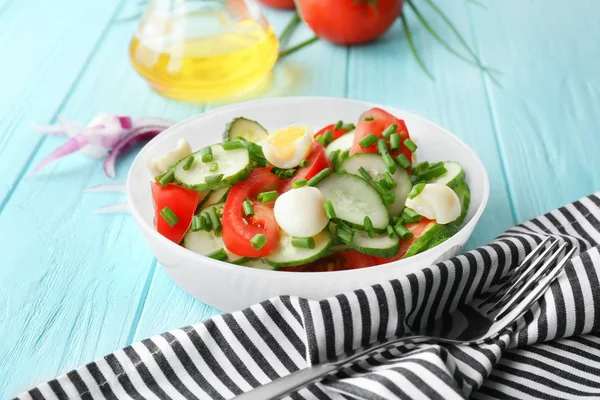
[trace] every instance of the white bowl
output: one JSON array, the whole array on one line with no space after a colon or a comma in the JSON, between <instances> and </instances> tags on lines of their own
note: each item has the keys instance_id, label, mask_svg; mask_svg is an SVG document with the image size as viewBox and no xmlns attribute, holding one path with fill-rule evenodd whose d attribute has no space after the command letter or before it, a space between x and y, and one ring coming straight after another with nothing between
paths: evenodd
<instances>
[{"instance_id":1,"label":"white bowl","mask_svg":"<svg viewBox=\"0 0 600 400\"><path fill-rule=\"evenodd\" d=\"M202 302L226 312L239 309L278 295L291 295L318 300L340 293L407 275L458 254L468 239L485 208L489 194L489 184L486 170L476 154L462 141L444 129L424 119L394 108L378 106L405 120L412 137L418 145L417 160L445 161L454 160L463 165L471 191L471 202L467 218L461 230L451 238L434 248L413 257L383 265L354 270L316 273L270 271L250 268L217 261L192 252L170 241L158 233L153 226L153 206L150 183L153 178L146 167L146 160L174 148L179 138L185 138L195 150L221 140L225 125L235 117L243 116L258 121L269 130L295 123L308 123L316 129L338 120L357 122L360 113L376 104L344 99L313 97L294 97L247 102L221 108L193 117L170 128L153 139L139 152L130 169L127 182L127 196L134 217L159 262L174 281L187 292Z\"/></svg>"}]
</instances>

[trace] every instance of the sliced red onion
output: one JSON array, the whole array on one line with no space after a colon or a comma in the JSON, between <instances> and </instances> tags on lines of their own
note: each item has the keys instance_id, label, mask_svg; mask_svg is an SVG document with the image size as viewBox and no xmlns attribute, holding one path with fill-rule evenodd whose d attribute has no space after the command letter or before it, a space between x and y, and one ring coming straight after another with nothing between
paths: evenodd
<instances>
[{"instance_id":1,"label":"sliced red onion","mask_svg":"<svg viewBox=\"0 0 600 400\"><path fill-rule=\"evenodd\" d=\"M90 187L84 190L84 192L100 192L125 193L126 191L126 184L124 183L112 183L108 184L101 184Z\"/></svg>"},{"instance_id":2,"label":"sliced red onion","mask_svg":"<svg viewBox=\"0 0 600 400\"><path fill-rule=\"evenodd\" d=\"M143 126L138 128L134 128L124 139L115 146L107 157L104 162L104 170L107 176L113 178L116 176L115 167L117 159L121 154L132 146L142 141L146 141L150 140L167 128L164 126Z\"/></svg>"},{"instance_id":3,"label":"sliced red onion","mask_svg":"<svg viewBox=\"0 0 600 400\"><path fill-rule=\"evenodd\" d=\"M96 214L120 213L131 213L129 206L130 205L126 202L122 203L119 203L107 205L96 209L94 212Z\"/></svg>"}]
</instances>

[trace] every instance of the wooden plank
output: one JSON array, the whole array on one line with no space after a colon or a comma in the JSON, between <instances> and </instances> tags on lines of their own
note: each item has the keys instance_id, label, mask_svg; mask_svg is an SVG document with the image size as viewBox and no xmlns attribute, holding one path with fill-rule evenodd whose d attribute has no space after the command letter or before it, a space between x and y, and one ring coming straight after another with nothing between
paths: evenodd
<instances>
[{"instance_id":1,"label":"wooden plank","mask_svg":"<svg viewBox=\"0 0 600 400\"><path fill-rule=\"evenodd\" d=\"M47 123L53 119L82 72L121 0L110 0L89 3L75 0L56 2L42 0L6 2L0 12L0 52L4 55L0 71L0 79L2 90L0 94L0 166L0 210L30 161L31 155L40 141L40 136L30 130L29 121Z\"/></svg>"},{"instance_id":2,"label":"wooden plank","mask_svg":"<svg viewBox=\"0 0 600 400\"><path fill-rule=\"evenodd\" d=\"M346 49L332 46L326 43L317 43L292 56L276 66L274 73L274 84L259 97L268 97L294 95L309 95L344 96L346 88ZM188 295L174 284L159 265L156 271L137 330L134 336L134 340L139 340L162 331L200 322L212 315L217 314L218 310L207 306ZM266 16L274 28L276 32L280 32L289 20L292 13L265 9ZM311 32L305 27L300 27L297 31L292 40L298 42L311 36ZM211 109L219 105L207 105L207 109ZM319 68L318 65L331 66L326 68ZM155 315L162 315L159 320Z\"/></svg>"},{"instance_id":3,"label":"wooden plank","mask_svg":"<svg viewBox=\"0 0 600 400\"><path fill-rule=\"evenodd\" d=\"M499 2L488 2L488 11L472 7L472 18L480 52L489 64L500 67L502 88L488 84L488 105L492 115L506 169L516 213L519 220L525 220L598 190L600 186L600 176L597 172L600 165L598 131L600 116L598 110L600 87L599 69L600 51L597 39L600 35L600 27L597 16L600 11L600 3L595 0L582 0L565 10L565 3L557 0L526 2L507 0Z\"/></svg>"},{"instance_id":4,"label":"wooden plank","mask_svg":"<svg viewBox=\"0 0 600 400\"><path fill-rule=\"evenodd\" d=\"M83 188L110 181L104 174L101 161L74 155L53 165L32 179L19 181L0 215L0 251L4 254L0 284L0 375L0 398L7 398L39 382L56 376L126 345L129 341L141 312L153 273L154 257L130 215L93 215L91 211L102 205L125 200L121 194L94 194L82 193ZM112 111L135 116L159 116L180 120L197 113L201 108L169 101L153 93L131 68L127 56L128 43L136 23L113 25L61 110L71 120L86 122L98 112ZM63 138L47 138L34 155L29 169L62 142ZM117 167L118 179L124 181L133 153ZM50 109L50 98L39 106Z\"/></svg>"},{"instance_id":5,"label":"wooden plank","mask_svg":"<svg viewBox=\"0 0 600 400\"><path fill-rule=\"evenodd\" d=\"M409 9L404 8L418 51L434 77L435 81L428 78L418 65L412 54L399 21L390 30L383 38L368 46L353 47L350 52L348 97L395 106L425 117L449 129L468 143L479 155L486 167L490 178L491 192L488 207L466 248L472 248L485 243L513 224L501 162L496 146L493 127L487 107L483 82L479 71L459 60L439 45L423 28ZM467 5L446 1L444 9L469 38ZM444 27L422 2L415 2L436 29ZM438 31L446 38L450 37L446 28ZM447 158L453 159L450 153Z\"/></svg>"}]
</instances>

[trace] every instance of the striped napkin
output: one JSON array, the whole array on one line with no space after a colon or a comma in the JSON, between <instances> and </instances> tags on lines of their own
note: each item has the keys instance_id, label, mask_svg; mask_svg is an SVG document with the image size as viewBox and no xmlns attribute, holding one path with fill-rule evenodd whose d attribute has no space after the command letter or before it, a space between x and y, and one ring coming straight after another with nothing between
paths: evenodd
<instances>
[{"instance_id":1,"label":"striped napkin","mask_svg":"<svg viewBox=\"0 0 600 400\"><path fill-rule=\"evenodd\" d=\"M284 375L388 337L405 334L410 326L422 326L488 290L495 284L546 236L553 236L578 248L579 252L540 302L509 329L482 345L463 346L420 344L406 344L359 362L320 383L314 384L287 397L293 399L398 399L421 398L446 399L472 398L524 399L529 398L560 399L580 397L600 398L600 252L600 192L508 230L490 244L403 278L319 301L285 296L262 302L244 310L216 317L202 323L158 335L134 344L20 395L18 399L227 399Z\"/></svg>"}]
</instances>

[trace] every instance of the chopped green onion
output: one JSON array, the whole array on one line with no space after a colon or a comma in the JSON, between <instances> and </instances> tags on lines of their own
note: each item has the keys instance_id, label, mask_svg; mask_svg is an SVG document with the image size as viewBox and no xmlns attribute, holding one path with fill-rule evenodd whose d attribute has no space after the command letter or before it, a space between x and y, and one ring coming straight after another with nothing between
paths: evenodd
<instances>
[{"instance_id":1,"label":"chopped green onion","mask_svg":"<svg viewBox=\"0 0 600 400\"><path fill-rule=\"evenodd\" d=\"M212 161L213 160L212 149L211 147L206 147L200 150L200 154L202 162L207 163Z\"/></svg>"},{"instance_id":2,"label":"chopped green onion","mask_svg":"<svg viewBox=\"0 0 600 400\"><path fill-rule=\"evenodd\" d=\"M323 136L323 138L326 144L330 144L334 139L334 134L330 130L326 130Z\"/></svg>"},{"instance_id":3,"label":"chopped green onion","mask_svg":"<svg viewBox=\"0 0 600 400\"><path fill-rule=\"evenodd\" d=\"M292 188L296 189L302 187L306 186L308 183L309 182L305 179L301 179L301 180L296 181L292 183Z\"/></svg>"},{"instance_id":4,"label":"chopped green onion","mask_svg":"<svg viewBox=\"0 0 600 400\"><path fill-rule=\"evenodd\" d=\"M174 181L174 170L169 170L171 171L166 172L161 178L159 182L161 186L161 187L165 187L168 184Z\"/></svg>"},{"instance_id":5,"label":"chopped green onion","mask_svg":"<svg viewBox=\"0 0 600 400\"><path fill-rule=\"evenodd\" d=\"M364 137L359 141L359 146L363 149L364 149L374 144L380 138L376 135L371 133Z\"/></svg>"},{"instance_id":6,"label":"chopped green onion","mask_svg":"<svg viewBox=\"0 0 600 400\"><path fill-rule=\"evenodd\" d=\"M332 203L330 200L327 200L323 205L325 212L327 218L330 219L336 218L336 214Z\"/></svg>"},{"instance_id":7,"label":"chopped green onion","mask_svg":"<svg viewBox=\"0 0 600 400\"><path fill-rule=\"evenodd\" d=\"M414 168L413 173L415 175L419 175L430 168L430 166L429 162L425 161L420 163Z\"/></svg>"},{"instance_id":8,"label":"chopped green onion","mask_svg":"<svg viewBox=\"0 0 600 400\"><path fill-rule=\"evenodd\" d=\"M414 152L417 150L417 146L411 139L407 139L404 141L404 145L412 152Z\"/></svg>"},{"instance_id":9,"label":"chopped green onion","mask_svg":"<svg viewBox=\"0 0 600 400\"><path fill-rule=\"evenodd\" d=\"M447 173L448 172L442 162L440 165L436 165L431 167L431 168L424 172L419 175L418 176L418 180L421 181L428 181L435 178L439 177Z\"/></svg>"},{"instance_id":10,"label":"chopped green onion","mask_svg":"<svg viewBox=\"0 0 600 400\"><path fill-rule=\"evenodd\" d=\"M363 178L368 181L369 181L372 179L368 172L366 171L364 167L360 166L362 167L359 167L358 171Z\"/></svg>"},{"instance_id":11,"label":"chopped green onion","mask_svg":"<svg viewBox=\"0 0 600 400\"><path fill-rule=\"evenodd\" d=\"M245 225L249 225L249 223L246 218L242 218L243 221Z\"/></svg>"},{"instance_id":12,"label":"chopped green onion","mask_svg":"<svg viewBox=\"0 0 600 400\"><path fill-rule=\"evenodd\" d=\"M240 149L245 148L244 144L242 142L238 141L226 141L228 142L224 142L220 145L224 148L223 149L227 151L232 150Z\"/></svg>"},{"instance_id":13,"label":"chopped green onion","mask_svg":"<svg viewBox=\"0 0 600 400\"><path fill-rule=\"evenodd\" d=\"M388 153L382 155L383 161L386 166L389 173L393 175L396 171L397 167L395 162L391 155Z\"/></svg>"},{"instance_id":14,"label":"chopped green onion","mask_svg":"<svg viewBox=\"0 0 600 400\"><path fill-rule=\"evenodd\" d=\"M228 257L224 249L220 249L218 250L213 252L206 255L207 257L212 258L216 260L222 261L226 261Z\"/></svg>"},{"instance_id":15,"label":"chopped green onion","mask_svg":"<svg viewBox=\"0 0 600 400\"><path fill-rule=\"evenodd\" d=\"M221 222L216 212L216 211L215 207L211 207L208 213L212 226L214 230L218 229L221 225Z\"/></svg>"},{"instance_id":16,"label":"chopped green onion","mask_svg":"<svg viewBox=\"0 0 600 400\"><path fill-rule=\"evenodd\" d=\"M340 239L342 242L347 244L352 242L354 234L355 233L351 230L344 229L339 225L337 225L336 232L336 237Z\"/></svg>"},{"instance_id":17,"label":"chopped green onion","mask_svg":"<svg viewBox=\"0 0 600 400\"><path fill-rule=\"evenodd\" d=\"M422 216L412 209L407 207L405 207L401 215L401 219L404 224L411 223L415 223L419 222L422 218Z\"/></svg>"},{"instance_id":18,"label":"chopped green onion","mask_svg":"<svg viewBox=\"0 0 600 400\"><path fill-rule=\"evenodd\" d=\"M388 192L391 188L389 184L386 180L382 179L382 180L376 182L375 184L376 188L379 188L380 193L384 194Z\"/></svg>"},{"instance_id":19,"label":"chopped green onion","mask_svg":"<svg viewBox=\"0 0 600 400\"><path fill-rule=\"evenodd\" d=\"M216 162L212 162L209 166L209 172L216 172L218 169L218 163Z\"/></svg>"},{"instance_id":20,"label":"chopped green onion","mask_svg":"<svg viewBox=\"0 0 600 400\"><path fill-rule=\"evenodd\" d=\"M194 161L194 157L195 156L191 155L186 158L186 159L183 166L182 167L183 170L188 171L192 165Z\"/></svg>"},{"instance_id":21,"label":"chopped green onion","mask_svg":"<svg viewBox=\"0 0 600 400\"><path fill-rule=\"evenodd\" d=\"M405 169L409 168L411 166L411 162L408 159L404 154L401 154L396 157L396 161L398 164L400 166Z\"/></svg>"},{"instance_id":22,"label":"chopped green onion","mask_svg":"<svg viewBox=\"0 0 600 400\"><path fill-rule=\"evenodd\" d=\"M334 168L338 165L340 156L341 154L341 149L339 149L332 152L329 157L331 163Z\"/></svg>"},{"instance_id":23,"label":"chopped green onion","mask_svg":"<svg viewBox=\"0 0 600 400\"><path fill-rule=\"evenodd\" d=\"M339 120L334 127L335 131L336 130L340 129L343 125L344 124L343 121Z\"/></svg>"},{"instance_id":24,"label":"chopped green onion","mask_svg":"<svg viewBox=\"0 0 600 400\"><path fill-rule=\"evenodd\" d=\"M371 121L375 118L372 116L366 116L362 119L365 121Z\"/></svg>"},{"instance_id":25,"label":"chopped green onion","mask_svg":"<svg viewBox=\"0 0 600 400\"><path fill-rule=\"evenodd\" d=\"M325 168L313 177L308 181L308 186L315 186L328 175L331 173L331 168Z\"/></svg>"},{"instance_id":26,"label":"chopped green onion","mask_svg":"<svg viewBox=\"0 0 600 400\"><path fill-rule=\"evenodd\" d=\"M369 216L365 216L363 224L364 224L365 231L366 231L371 239L374 235L374 230L372 222Z\"/></svg>"},{"instance_id":27,"label":"chopped green onion","mask_svg":"<svg viewBox=\"0 0 600 400\"><path fill-rule=\"evenodd\" d=\"M381 155L388 154L389 152L386 140L382 139L379 139L377 143L377 147L379 152Z\"/></svg>"},{"instance_id":28,"label":"chopped green onion","mask_svg":"<svg viewBox=\"0 0 600 400\"><path fill-rule=\"evenodd\" d=\"M254 215L254 207L252 207L252 202L249 200L244 200L243 204L242 202L242 206L244 213L244 215L247 217Z\"/></svg>"},{"instance_id":29,"label":"chopped green onion","mask_svg":"<svg viewBox=\"0 0 600 400\"><path fill-rule=\"evenodd\" d=\"M323 136L324 135L319 135L314 139L318 142L324 146L326 146L325 140Z\"/></svg>"},{"instance_id":30,"label":"chopped green onion","mask_svg":"<svg viewBox=\"0 0 600 400\"><path fill-rule=\"evenodd\" d=\"M307 237L303 238L299 237L292 237L291 243L293 247L299 248L303 248L314 249L315 247L315 242L313 238L311 237Z\"/></svg>"},{"instance_id":31,"label":"chopped green onion","mask_svg":"<svg viewBox=\"0 0 600 400\"><path fill-rule=\"evenodd\" d=\"M202 222L202 218L199 216L201 215L194 215L192 221L191 228L192 232L196 232L201 230L204 228Z\"/></svg>"},{"instance_id":32,"label":"chopped green onion","mask_svg":"<svg viewBox=\"0 0 600 400\"><path fill-rule=\"evenodd\" d=\"M390 191L390 192L385 193L382 197L384 204L389 205L393 204L395 202L396 198L395 192L394 191Z\"/></svg>"},{"instance_id":33,"label":"chopped green onion","mask_svg":"<svg viewBox=\"0 0 600 400\"><path fill-rule=\"evenodd\" d=\"M222 233L222 226L218 226L215 230L214 228L214 235L217 237L221 237Z\"/></svg>"},{"instance_id":34,"label":"chopped green onion","mask_svg":"<svg viewBox=\"0 0 600 400\"><path fill-rule=\"evenodd\" d=\"M207 212L201 212L200 216L202 220L202 226L203 226L205 231L209 231L212 230L212 226L210 218Z\"/></svg>"},{"instance_id":35,"label":"chopped green onion","mask_svg":"<svg viewBox=\"0 0 600 400\"><path fill-rule=\"evenodd\" d=\"M400 147L400 135L396 133L395 133L390 136L390 148L393 150L398 150Z\"/></svg>"},{"instance_id":36,"label":"chopped green onion","mask_svg":"<svg viewBox=\"0 0 600 400\"><path fill-rule=\"evenodd\" d=\"M414 237L414 234L403 225L399 224L393 227L395 231L402 240L408 240Z\"/></svg>"},{"instance_id":37,"label":"chopped green onion","mask_svg":"<svg viewBox=\"0 0 600 400\"><path fill-rule=\"evenodd\" d=\"M384 175L384 179L388 184L391 190L397 187L397 184L390 173L387 170L386 173Z\"/></svg>"},{"instance_id":38,"label":"chopped green onion","mask_svg":"<svg viewBox=\"0 0 600 400\"><path fill-rule=\"evenodd\" d=\"M337 165L335 166L335 170L338 170L344 162L345 160L349 158L349 150L344 150L346 151L341 152L339 157L337 161Z\"/></svg>"},{"instance_id":39,"label":"chopped green onion","mask_svg":"<svg viewBox=\"0 0 600 400\"><path fill-rule=\"evenodd\" d=\"M391 220L392 224L394 225L402 222L402 218L400 217L392 217Z\"/></svg>"},{"instance_id":40,"label":"chopped green onion","mask_svg":"<svg viewBox=\"0 0 600 400\"><path fill-rule=\"evenodd\" d=\"M300 168L301 167L305 167L308 166L308 162L309 164L308 160L304 159L299 163Z\"/></svg>"},{"instance_id":41,"label":"chopped green onion","mask_svg":"<svg viewBox=\"0 0 600 400\"><path fill-rule=\"evenodd\" d=\"M170 227L172 227L178 223L179 219L177 215L167 206L160 211L161 216Z\"/></svg>"},{"instance_id":42,"label":"chopped green onion","mask_svg":"<svg viewBox=\"0 0 600 400\"><path fill-rule=\"evenodd\" d=\"M205 183L217 183L221 181L224 175L225 174L215 174L211 175L207 175L205 178Z\"/></svg>"},{"instance_id":43,"label":"chopped green onion","mask_svg":"<svg viewBox=\"0 0 600 400\"><path fill-rule=\"evenodd\" d=\"M425 187L425 183L419 183L413 187L408 195L408 198L411 199L415 198L417 196L422 192Z\"/></svg>"},{"instance_id":44,"label":"chopped green onion","mask_svg":"<svg viewBox=\"0 0 600 400\"><path fill-rule=\"evenodd\" d=\"M278 196L278 195L277 191L271 191L267 192L263 192L258 194L257 198L261 203L265 203L275 201Z\"/></svg>"},{"instance_id":45,"label":"chopped green onion","mask_svg":"<svg viewBox=\"0 0 600 400\"><path fill-rule=\"evenodd\" d=\"M392 239L397 237L397 235L395 231L393 226L392 225L388 225L386 229L387 229L387 233L390 238L392 238Z\"/></svg>"},{"instance_id":46,"label":"chopped green onion","mask_svg":"<svg viewBox=\"0 0 600 400\"><path fill-rule=\"evenodd\" d=\"M160 182L160 181L165 174L166 176L166 174L168 171L167 172L160 174L154 177L154 178L156 182Z\"/></svg>"},{"instance_id":47,"label":"chopped green onion","mask_svg":"<svg viewBox=\"0 0 600 400\"><path fill-rule=\"evenodd\" d=\"M343 169L336 172L339 174L347 174L347 170Z\"/></svg>"},{"instance_id":48,"label":"chopped green onion","mask_svg":"<svg viewBox=\"0 0 600 400\"><path fill-rule=\"evenodd\" d=\"M267 240L264 234L256 234L250 241L250 243L255 250L261 250L264 246L266 244Z\"/></svg>"},{"instance_id":49,"label":"chopped green onion","mask_svg":"<svg viewBox=\"0 0 600 400\"><path fill-rule=\"evenodd\" d=\"M273 167L270 172L276 175L277 176L281 179L285 179L293 177L296 172L296 168L287 169L283 169L275 167Z\"/></svg>"},{"instance_id":50,"label":"chopped green onion","mask_svg":"<svg viewBox=\"0 0 600 400\"><path fill-rule=\"evenodd\" d=\"M349 123L342 125L341 129L343 130L350 131L355 129L355 125L352 123Z\"/></svg>"},{"instance_id":51,"label":"chopped green onion","mask_svg":"<svg viewBox=\"0 0 600 400\"><path fill-rule=\"evenodd\" d=\"M382 133L382 134L386 139L390 137L391 134L395 133L398 127L399 126L395 123L391 123Z\"/></svg>"}]
</instances>

